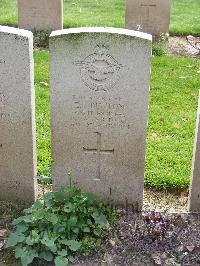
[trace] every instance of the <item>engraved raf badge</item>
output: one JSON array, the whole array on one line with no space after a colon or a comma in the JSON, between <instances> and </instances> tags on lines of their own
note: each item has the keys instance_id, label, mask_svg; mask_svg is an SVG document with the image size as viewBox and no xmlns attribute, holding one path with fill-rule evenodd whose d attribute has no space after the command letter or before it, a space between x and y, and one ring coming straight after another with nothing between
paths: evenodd
<instances>
[{"instance_id":1,"label":"engraved raf badge","mask_svg":"<svg viewBox=\"0 0 200 266\"><path fill-rule=\"evenodd\" d=\"M88 55L83 61L77 61L73 63L78 66L80 68L80 72L81 78L84 84L91 89L95 91L106 91L115 86L116 82L119 80L120 76L120 72L123 67L122 65L118 63L116 59L115 59L108 53L108 49L104 46L97 46L93 54Z\"/></svg>"}]
</instances>

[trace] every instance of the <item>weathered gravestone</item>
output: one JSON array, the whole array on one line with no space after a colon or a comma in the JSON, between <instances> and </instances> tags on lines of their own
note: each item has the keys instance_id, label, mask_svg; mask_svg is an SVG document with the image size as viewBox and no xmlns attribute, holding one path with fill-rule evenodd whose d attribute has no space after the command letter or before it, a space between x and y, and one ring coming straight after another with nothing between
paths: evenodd
<instances>
[{"instance_id":1,"label":"weathered gravestone","mask_svg":"<svg viewBox=\"0 0 200 266\"><path fill-rule=\"evenodd\" d=\"M35 123L34 112L35 104L34 100L33 49L33 37L31 32L7 27L0 26L0 113L0 188L0 199L7 200L22 200L28 202L28 203L33 202L37 195L36 184L34 180L36 173L35 142Z\"/></svg>"},{"instance_id":2,"label":"weathered gravestone","mask_svg":"<svg viewBox=\"0 0 200 266\"><path fill-rule=\"evenodd\" d=\"M50 37L51 73L51 111L52 145L54 189L70 183L67 173L67 169L72 169L73 179L82 189L96 194L103 199L112 199L115 204L131 205L136 209L141 209L143 196L143 189L146 131L147 124L150 70L151 44L151 35L121 29L103 28L79 28L53 32Z\"/></svg>"},{"instance_id":3,"label":"weathered gravestone","mask_svg":"<svg viewBox=\"0 0 200 266\"><path fill-rule=\"evenodd\" d=\"M199 102L197 116L196 129L195 136L194 149L193 154L193 158L192 173L190 189L189 202L189 207L190 211L199 212L200 212L200 96L199 98Z\"/></svg>"},{"instance_id":4,"label":"weathered gravestone","mask_svg":"<svg viewBox=\"0 0 200 266\"><path fill-rule=\"evenodd\" d=\"M18 24L19 28L21 28L31 30L38 30L51 29L55 30L64 28L63 27L63 0L18 0Z\"/></svg>"},{"instance_id":5,"label":"weathered gravestone","mask_svg":"<svg viewBox=\"0 0 200 266\"><path fill-rule=\"evenodd\" d=\"M127 29L138 30L144 32L150 33L154 36L160 36L161 34L165 34L169 32L170 12L170 0L126 0L126 7L125 26Z\"/></svg>"}]
</instances>

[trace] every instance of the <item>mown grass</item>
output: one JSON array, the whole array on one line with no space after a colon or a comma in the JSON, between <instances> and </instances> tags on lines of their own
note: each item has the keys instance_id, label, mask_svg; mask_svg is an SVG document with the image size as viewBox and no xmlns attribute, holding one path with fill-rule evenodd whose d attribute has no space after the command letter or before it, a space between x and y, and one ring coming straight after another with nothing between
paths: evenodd
<instances>
[{"instance_id":1,"label":"mown grass","mask_svg":"<svg viewBox=\"0 0 200 266\"><path fill-rule=\"evenodd\" d=\"M170 30L170 34L175 35L185 35L189 34L196 35L200 35L200 1L198 0L186 0L188 1L182 0L171 0L172 2L171 15Z\"/></svg>"},{"instance_id":2,"label":"mown grass","mask_svg":"<svg viewBox=\"0 0 200 266\"><path fill-rule=\"evenodd\" d=\"M152 72L149 121L148 131L145 182L147 185L159 188L174 188L179 189L188 187L191 170L191 164L194 134L199 84L199 76L197 72L200 66L200 61L189 58L177 58L163 56L152 58ZM49 103L49 74L48 51L35 51L35 76L36 98L37 120L37 138L38 160L38 175L46 175L51 166L50 146ZM43 82L47 83L44 86Z\"/></svg>"},{"instance_id":3,"label":"mown grass","mask_svg":"<svg viewBox=\"0 0 200 266\"><path fill-rule=\"evenodd\" d=\"M17 0L0 0L0 25L3 25L16 26L18 22L18 18L16 17L18 16L17 11Z\"/></svg>"},{"instance_id":4,"label":"mown grass","mask_svg":"<svg viewBox=\"0 0 200 266\"><path fill-rule=\"evenodd\" d=\"M189 58L177 58L176 57L155 57L152 61L152 71L149 122L146 166L145 179L146 184L160 188L187 188L189 183L189 177L191 173L191 164L197 106L198 99L199 81L200 76L197 72L200 66L200 61Z\"/></svg>"},{"instance_id":5,"label":"mown grass","mask_svg":"<svg viewBox=\"0 0 200 266\"><path fill-rule=\"evenodd\" d=\"M70 27L87 26L104 26L117 27L124 28L125 0L64 0L64 27L66 28ZM170 29L170 33L174 35L185 35L187 34L200 35L200 0L172 0L171 17ZM17 0L0 0L0 24L7 25L17 25L18 21L17 16Z\"/></svg>"},{"instance_id":6,"label":"mown grass","mask_svg":"<svg viewBox=\"0 0 200 266\"><path fill-rule=\"evenodd\" d=\"M198 78L197 71L199 63L197 60L186 58L176 58L163 56L153 58L152 63L152 74L150 108L147 144L147 153L145 179L147 185L159 188L187 188L189 183L189 177L191 169L191 162L198 93ZM34 52L35 60L36 115L37 127L38 171L39 176L48 174L51 167L50 140L49 74L48 51L38 51ZM124 0L76 0L74 1L64 0L64 27L89 26L103 26L124 27L124 13L125 11ZM173 34L200 34L200 5L199 0L173 0L172 7L170 31ZM16 0L0 0L0 24L17 25L17 4ZM41 33L41 36L36 36L35 42L41 43L41 39L46 42L45 36Z\"/></svg>"},{"instance_id":7,"label":"mown grass","mask_svg":"<svg viewBox=\"0 0 200 266\"><path fill-rule=\"evenodd\" d=\"M49 175L49 171L51 167L51 157L50 134L50 103L49 80L49 61L48 63L49 58L48 51L39 51L39 50L34 53L35 67L35 81L36 103L36 109L37 139L37 149L38 171L38 175Z\"/></svg>"}]
</instances>

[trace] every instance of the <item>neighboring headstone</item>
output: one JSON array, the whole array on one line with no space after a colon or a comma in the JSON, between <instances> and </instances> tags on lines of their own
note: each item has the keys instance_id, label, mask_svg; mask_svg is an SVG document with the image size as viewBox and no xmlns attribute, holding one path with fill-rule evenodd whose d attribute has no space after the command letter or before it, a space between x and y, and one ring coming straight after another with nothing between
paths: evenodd
<instances>
[{"instance_id":1,"label":"neighboring headstone","mask_svg":"<svg viewBox=\"0 0 200 266\"><path fill-rule=\"evenodd\" d=\"M62 29L63 27L63 0L18 0L18 24L19 28L21 28L31 30L39 30L50 29L55 30Z\"/></svg>"},{"instance_id":2,"label":"neighboring headstone","mask_svg":"<svg viewBox=\"0 0 200 266\"><path fill-rule=\"evenodd\" d=\"M96 194L102 199L110 199L116 204L129 205L139 210L142 206L146 135L150 78L151 35L121 29L103 28L80 28L53 32L50 37L51 75L51 116L53 165L52 169L54 190L70 183L67 172L70 168L73 177L71 181L77 183L82 189Z\"/></svg>"},{"instance_id":3,"label":"neighboring headstone","mask_svg":"<svg viewBox=\"0 0 200 266\"><path fill-rule=\"evenodd\" d=\"M200 96L199 98L199 102L197 116L196 128L195 137L194 147L193 156L192 174L190 187L189 204L189 210L192 212L200 212Z\"/></svg>"},{"instance_id":4,"label":"neighboring headstone","mask_svg":"<svg viewBox=\"0 0 200 266\"><path fill-rule=\"evenodd\" d=\"M34 177L36 173L35 136L35 116L34 81L33 50L33 37L31 32L8 27L0 26L0 113L0 200L21 200L30 203L34 201L37 196L37 189Z\"/></svg>"},{"instance_id":5,"label":"neighboring headstone","mask_svg":"<svg viewBox=\"0 0 200 266\"><path fill-rule=\"evenodd\" d=\"M126 11L125 26L127 29L136 30L149 33L153 35L154 36L160 36L161 34L165 34L169 32L170 14L170 7L171 5L170 0L126 0Z\"/></svg>"}]
</instances>

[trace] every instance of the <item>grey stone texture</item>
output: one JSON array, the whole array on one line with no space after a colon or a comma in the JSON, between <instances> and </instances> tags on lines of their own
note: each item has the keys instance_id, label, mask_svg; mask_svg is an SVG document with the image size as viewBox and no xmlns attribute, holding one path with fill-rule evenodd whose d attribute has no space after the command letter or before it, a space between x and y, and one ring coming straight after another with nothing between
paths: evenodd
<instances>
[{"instance_id":1,"label":"grey stone texture","mask_svg":"<svg viewBox=\"0 0 200 266\"><path fill-rule=\"evenodd\" d=\"M189 210L192 212L200 212L200 96L199 98L199 102L197 114L196 128L195 137L193 154L192 171L191 182L190 186L189 205Z\"/></svg>"},{"instance_id":2,"label":"grey stone texture","mask_svg":"<svg viewBox=\"0 0 200 266\"><path fill-rule=\"evenodd\" d=\"M125 28L133 30L137 30L151 34L154 36L160 36L161 34L165 34L169 32L170 14L171 0L126 0L126 7L125 24Z\"/></svg>"},{"instance_id":3,"label":"grey stone texture","mask_svg":"<svg viewBox=\"0 0 200 266\"><path fill-rule=\"evenodd\" d=\"M94 193L104 200L112 200L115 205L129 205L138 210L142 208L145 153L150 77L151 35L122 29L106 28L78 28L52 32L50 37L51 77L51 117L52 139L52 154L53 164L52 169L54 190L70 183L70 179L67 175L68 170L72 171L72 180L84 190Z\"/></svg>"},{"instance_id":4,"label":"grey stone texture","mask_svg":"<svg viewBox=\"0 0 200 266\"><path fill-rule=\"evenodd\" d=\"M24 30L0 26L0 99L0 200L20 200L29 203L33 202L37 196L37 187L33 176L36 176L35 133L35 104L34 93L33 38L32 33Z\"/></svg>"},{"instance_id":5,"label":"grey stone texture","mask_svg":"<svg viewBox=\"0 0 200 266\"><path fill-rule=\"evenodd\" d=\"M42 30L47 29L58 30L63 28L63 0L18 0L18 24L19 28L30 30Z\"/></svg>"}]
</instances>

